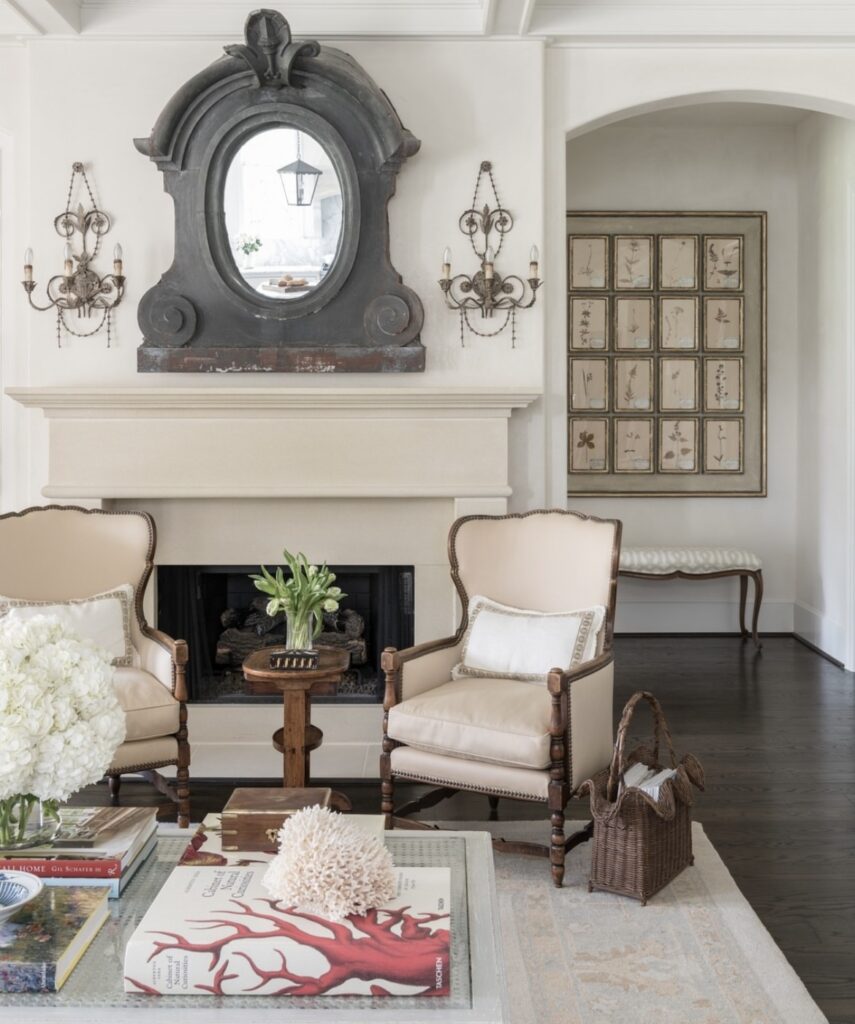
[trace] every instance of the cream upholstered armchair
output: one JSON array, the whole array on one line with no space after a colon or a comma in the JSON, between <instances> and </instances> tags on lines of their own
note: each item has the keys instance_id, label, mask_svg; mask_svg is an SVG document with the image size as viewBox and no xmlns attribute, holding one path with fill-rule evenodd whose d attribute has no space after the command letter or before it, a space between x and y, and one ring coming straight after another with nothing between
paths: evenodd
<instances>
[{"instance_id":1,"label":"cream upholstered armchair","mask_svg":"<svg viewBox=\"0 0 855 1024\"><path fill-rule=\"evenodd\" d=\"M147 625L141 604L152 570L156 539L154 522L146 513L88 510L72 506L46 506L0 515L0 596L32 602L61 602L90 597L126 584L133 585L133 608L129 617L132 663L114 669L114 687L126 715L126 739L117 750L108 773L113 802L118 804L119 784L123 773L141 774L178 805L178 820L185 828L189 822L189 777L190 749L187 737L185 671L188 655L186 642L171 638ZM170 765L177 766L175 787L170 786L156 769Z\"/></svg>"},{"instance_id":2,"label":"cream upholstered armchair","mask_svg":"<svg viewBox=\"0 0 855 1024\"><path fill-rule=\"evenodd\" d=\"M554 884L562 885L566 850L590 836L590 828L565 841L564 814L567 801L585 780L608 764L612 755L613 631L621 526L619 521L602 520L563 510L541 510L518 515L461 517L452 525L448 542L451 574L463 606L462 622L454 636L403 650L387 649L383 656L386 684L383 749L381 757L382 807L389 828L397 824L414 827L401 816L432 805L461 789L487 794L494 809L499 797L547 802L552 830L550 847L507 843L505 848L550 855ZM555 613L604 605L605 614L592 659L569 670L564 665L553 668L541 684L497 678L452 678L452 669L459 663L468 623L468 603L477 594L513 608ZM396 812L393 804L395 779L432 784L440 787Z\"/></svg>"}]
</instances>

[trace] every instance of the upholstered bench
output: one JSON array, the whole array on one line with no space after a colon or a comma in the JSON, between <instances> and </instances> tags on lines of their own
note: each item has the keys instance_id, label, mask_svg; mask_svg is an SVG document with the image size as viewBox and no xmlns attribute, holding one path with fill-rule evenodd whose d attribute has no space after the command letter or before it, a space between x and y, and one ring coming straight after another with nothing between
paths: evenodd
<instances>
[{"instance_id":1,"label":"upholstered bench","mask_svg":"<svg viewBox=\"0 0 855 1024\"><path fill-rule=\"evenodd\" d=\"M719 547L628 547L621 550L619 572L621 576L644 579L710 579L737 575L740 579L740 632L743 637L748 637L745 621L745 615L748 581L749 577L754 581L754 602L751 635L756 646L761 647L757 630L763 592L762 563L756 554L742 549Z\"/></svg>"}]
</instances>

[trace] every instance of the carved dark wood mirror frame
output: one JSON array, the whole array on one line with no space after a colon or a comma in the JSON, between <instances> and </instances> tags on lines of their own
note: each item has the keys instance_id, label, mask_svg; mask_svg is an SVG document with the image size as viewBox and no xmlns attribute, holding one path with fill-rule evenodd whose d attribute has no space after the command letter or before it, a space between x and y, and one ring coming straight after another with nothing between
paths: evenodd
<instances>
[{"instance_id":1,"label":"carved dark wood mirror frame","mask_svg":"<svg viewBox=\"0 0 855 1024\"><path fill-rule=\"evenodd\" d=\"M175 254L173 264L140 302L138 317L144 340L138 351L139 372L272 371L423 371L425 353L419 338L424 313L419 298L403 281L390 262L387 205L394 192L397 173L405 160L417 152L421 143L402 125L388 98L350 55L314 41L292 40L288 21L278 12L260 9L247 18L244 44L225 46L226 55L190 79L166 105L149 138L135 140L136 148L156 164L175 203ZM258 131L291 126L314 137L328 153L341 185L343 204L342 233L337 257L325 278L306 295L285 302L253 290L241 277L229 247L222 199L226 173L237 148Z\"/></svg>"}]
</instances>

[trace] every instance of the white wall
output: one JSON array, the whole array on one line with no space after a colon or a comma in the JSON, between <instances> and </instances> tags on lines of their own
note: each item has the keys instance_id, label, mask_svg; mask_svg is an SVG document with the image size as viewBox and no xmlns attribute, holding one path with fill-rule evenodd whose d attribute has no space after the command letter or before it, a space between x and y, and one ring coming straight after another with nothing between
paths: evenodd
<instances>
[{"instance_id":1,"label":"white wall","mask_svg":"<svg viewBox=\"0 0 855 1024\"><path fill-rule=\"evenodd\" d=\"M456 268L470 272L476 267L467 239L458 231L458 216L469 204L480 161L492 159L501 197L514 211L516 227L504 246L499 271L523 272L532 243L543 245L543 194L538 174L543 146L543 121L531 113L543 107L543 47L541 43L433 42L374 42L347 40L336 44L354 54L391 98L404 122L422 141L422 150L403 167L390 209L392 262L424 302L427 369L422 375L341 375L333 382L339 386L541 385L543 373L543 304L520 316L517 349L511 349L509 332L494 340L470 338L462 349L456 316L446 308L438 284L443 246L452 245ZM278 381L307 387L331 385L327 375L176 375L138 376L136 304L172 260L172 206L155 166L133 148L132 137L147 135L166 101L187 78L219 56L220 46L203 42L38 42L18 52L23 60L7 95L29 106L31 131L21 153L32 165L32 202L24 203L13 251L35 248L35 276L42 286L61 258L61 243L53 228L53 218L63 207L72 160L80 159L91 167L103 206L115 220L109 242L122 241L128 282L126 297L116 316L117 340L109 351L102 336L56 346L53 316L22 311L15 344L29 355L29 363L3 384L89 385L270 386ZM513 440L518 502L535 503L542 492L543 445L540 426L526 414L515 418ZM32 457L23 468L16 503L39 500L46 477L44 425L39 415L14 412L24 433L32 438ZM57 100L70 86L75 94L71 105ZM500 124L513 125L513 131L498 130Z\"/></svg>"},{"instance_id":2,"label":"white wall","mask_svg":"<svg viewBox=\"0 0 855 1024\"><path fill-rule=\"evenodd\" d=\"M17 46L0 46L0 395L4 386L25 377L29 352L20 335L20 327L25 317L25 296L20 284L23 249L19 251L20 225L25 218L29 199L28 174L28 116L27 95L20 90L26 71L26 50ZM0 400L0 506L16 507L24 502L23 486L29 454L29 437L21 427L25 414L6 398Z\"/></svg>"},{"instance_id":3,"label":"white wall","mask_svg":"<svg viewBox=\"0 0 855 1024\"><path fill-rule=\"evenodd\" d=\"M338 42L360 60L389 94L407 125L423 140L422 151L403 169L390 210L393 262L426 302L427 372L423 375L385 375L382 384L404 387L422 384L545 384L545 402L513 420L511 456L515 507L566 503L566 310L564 236L566 137L635 113L711 99L780 103L855 117L855 65L847 48L799 46L757 48L710 45L683 50L648 47L558 47L545 50L536 42L348 40ZM71 162L80 158L92 164L105 207L113 216L127 256L128 296L119 316L117 346L107 352L100 337L56 351L51 316L26 310L15 265L3 267L2 384L190 384L188 376L141 378L135 373L136 303L171 260L171 208L155 168L132 148L131 137L147 134L166 100L190 75L220 54L212 42L104 42L35 42L0 50L0 137L3 181L13 174L15 210L2 210L3 255L34 245L40 281L55 268L60 249L51 221L62 204ZM443 307L436 280L441 249L451 243L463 264L464 239L456 234L457 215L467 203L480 160L494 160L502 197L515 214L517 229L507 242L508 269L524 266L530 243L543 240L545 286L535 308L520 318L520 344L513 352L506 337L459 346L455 317ZM45 477L44 431L40 413L28 414L3 398L0 506L4 509L39 500ZM775 521L775 542L760 549L771 560L768 628L777 628L793 595L793 570L778 542L786 530ZM741 501L740 531L753 538L764 532L789 484L773 462L770 456L770 502ZM827 581L808 583L809 552L797 582L799 606L823 609L840 597ZM761 180L768 178L775 194L746 204L772 210L786 192L785 176L768 160L755 165ZM649 503L644 525L627 516L628 540L655 540L656 505ZM727 504L717 502L697 512L705 529L725 530ZM201 386L257 386L256 377L194 378ZM775 407L793 393L782 386L769 409L785 436L792 436ZM852 524L833 521L830 544L843 544ZM786 329L769 338L785 359ZM378 383L377 377L340 377L342 384ZM300 386L328 385L330 380L301 376ZM709 196L684 198L691 205L714 205ZM674 590L660 597L675 604L683 597ZM778 230L770 217L770 247ZM830 502L840 497L822 486ZM665 206L677 205L674 191Z\"/></svg>"},{"instance_id":4,"label":"white wall","mask_svg":"<svg viewBox=\"0 0 855 1024\"><path fill-rule=\"evenodd\" d=\"M642 116L574 138L567 145L567 205L572 210L766 210L769 215L768 289L775 300L769 304L768 335L769 498L569 498L569 505L584 512L623 519L625 544L714 544L742 546L756 551L763 559L766 590L760 628L773 631L792 631L795 593L796 479L793 455L797 446L795 407L797 366L797 188L794 124L769 123L762 108L716 106ZM733 579L700 584L676 581L665 586L626 580L620 583L618 629L632 631L733 630L738 586Z\"/></svg>"},{"instance_id":5,"label":"white wall","mask_svg":"<svg viewBox=\"0 0 855 1024\"><path fill-rule=\"evenodd\" d=\"M853 512L849 461L852 457L854 381L853 374L855 264L852 251L855 217L855 124L838 118L813 114L799 124L796 132L800 196L799 273L802 298L799 314L800 345L798 375L799 422L797 458L794 468L798 481L798 546L795 625L798 633L825 651L850 665L855 661L847 628L852 620L850 576L853 566Z\"/></svg>"}]
</instances>

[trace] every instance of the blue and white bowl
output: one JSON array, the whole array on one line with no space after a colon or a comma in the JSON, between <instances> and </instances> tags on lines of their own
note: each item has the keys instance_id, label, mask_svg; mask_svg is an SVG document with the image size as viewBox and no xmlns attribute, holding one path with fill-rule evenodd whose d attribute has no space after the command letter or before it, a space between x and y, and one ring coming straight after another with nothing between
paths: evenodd
<instances>
[{"instance_id":1,"label":"blue and white bowl","mask_svg":"<svg viewBox=\"0 0 855 1024\"><path fill-rule=\"evenodd\" d=\"M23 871L11 870L0 871L0 926L8 920L23 907L37 897L42 890L43 886L42 880L36 876Z\"/></svg>"}]
</instances>

